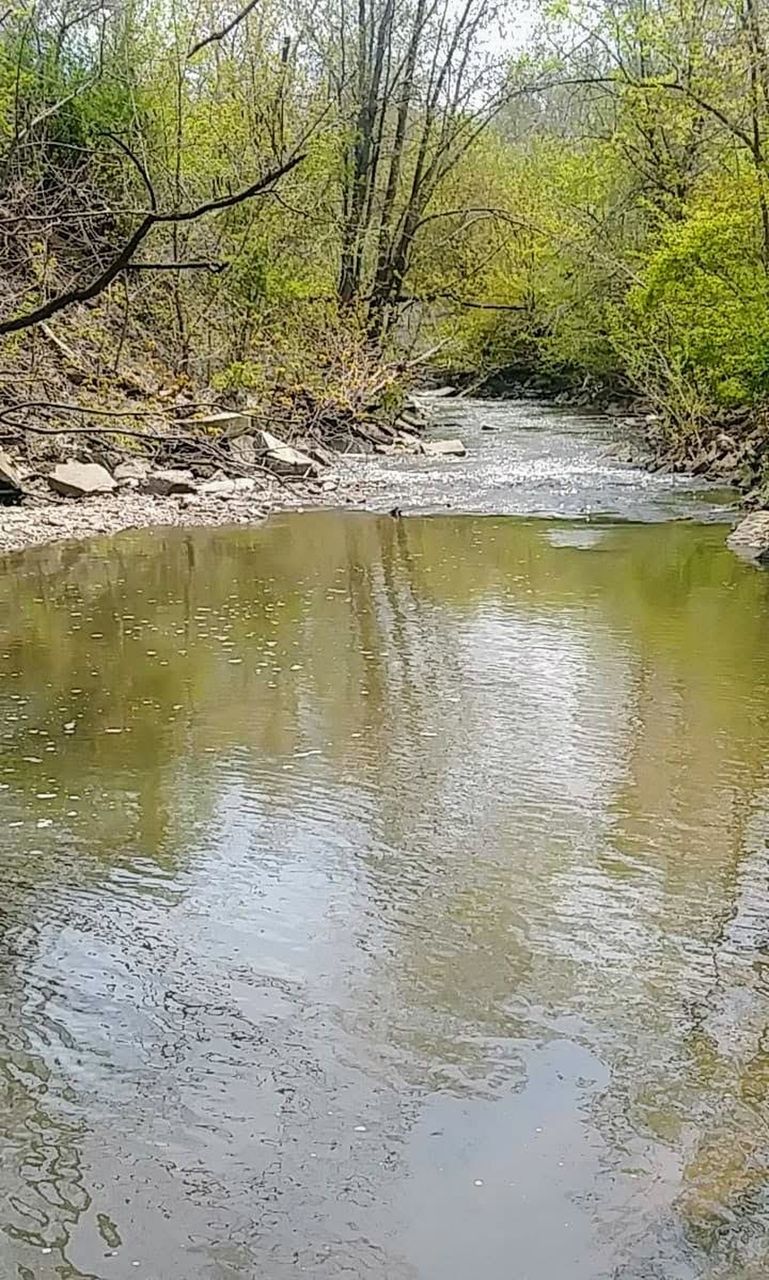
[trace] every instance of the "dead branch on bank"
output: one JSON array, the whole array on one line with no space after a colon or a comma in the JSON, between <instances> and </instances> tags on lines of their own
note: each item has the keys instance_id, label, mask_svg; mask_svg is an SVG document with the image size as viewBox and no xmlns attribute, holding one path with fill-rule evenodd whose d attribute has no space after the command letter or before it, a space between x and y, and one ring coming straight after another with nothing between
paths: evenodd
<instances>
[{"instance_id":1,"label":"dead branch on bank","mask_svg":"<svg viewBox=\"0 0 769 1280\"><path fill-rule=\"evenodd\" d=\"M104 270L87 285L72 287L30 311L18 316L0 321L0 335L18 332L40 324L59 312L73 305L90 301L97 297L128 267L132 265L134 254L156 225L178 225L193 222L209 214L234 207L269 191L274 184L290 172L306 157L300 153L271 171L246 188L236 193L203 203L191 209L162 211L152 208L144 216L141 222Z\"/></svg>"}]
</instances>

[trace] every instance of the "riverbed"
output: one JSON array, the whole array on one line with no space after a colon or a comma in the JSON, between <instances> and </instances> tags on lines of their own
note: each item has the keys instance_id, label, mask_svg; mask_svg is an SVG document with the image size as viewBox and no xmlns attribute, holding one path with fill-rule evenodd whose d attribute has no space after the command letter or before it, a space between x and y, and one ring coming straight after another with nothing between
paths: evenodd
<instances>
[{"instance_id":1,"label":"riverbed","mask_svg":"<svg viewBox=\"0 0 769 1280\"><path fill-rule=\"evenodd\" d=\"M769 575L737 560L723 545L729 496L672 476L647 476L618 455L605 423L514 407L497 432L480 431L497 410L469 406L472 484L448 462L353 460L383 504L397 470L401 508L430 507L427 516L331 511L281 514L254 528L145 531L45 547L6 559L0 579L0 800L3 822L0 964L0 1275L19 1280L278 1280L298 1276L415 1280L762 1280L769 1266L768 1123ZM506 449L543 481L507 515L500 496L475 510Z\"/></svg>"}]
</instances>

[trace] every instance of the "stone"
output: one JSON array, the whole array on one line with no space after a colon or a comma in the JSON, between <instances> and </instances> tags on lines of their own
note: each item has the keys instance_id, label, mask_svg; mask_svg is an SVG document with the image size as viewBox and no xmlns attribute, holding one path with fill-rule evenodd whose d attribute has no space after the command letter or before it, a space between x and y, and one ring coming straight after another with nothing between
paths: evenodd
<instances>
[{"instance_id":1,"label":"stone","mask_svg":"<svg viewBox=\"0 0 769 1280\"><path fill-rule=\"evenodd\" d=\"M277 473L285 476L306 477L312 477L318 474L318 466L311 457L279 439L264 429L260 434L266 451L266 459L270 468Z\"/></svg>"},{"instance_id":2,"label":"stone","mask_svg":"<svg viewBox=\"0 0 769 1280\"><path fill-rule=\"evenodd\" d=\"M58 465L48 476L48 483L55 492L63 496L78 498L98 494L110 493L116 489L116 483L111 474L101 465L94 463L81 463L74 460Z\"/></svg>"},{"instance_id":3,"label":"stone","mask_svg":"<svg viewBox=\"0 0 769 1280\"><path fill-rule=\"evenodd\" d=\"M393 429L386 429L380 424L369 418L362 427L362 431L365 432L365 438L371 443L375 443L387 444L392 443L393 435Z\"/></svg>"},{"instance_id":4,"label":"stone","mask_svg":"<svg viewBox=\"0 0 769 1280\"><path fill-rule=\"evenodd\" d=\"M758 563L769 563L769 510L753 511L739 523L727 539L728 546L739 555Z\"/></svg>"},{"instance_id":5,"label":"stone","mask_svg":"<svg viewBox=\"0 0 769 1280\"><path fill-rule=\"evenodd\" d=\"M117 483L138 482L146 479L150 469L149 465L146 461L139 459L127 459L116 466L113 471L113 477Z\"/></svg>"},{"instance_id":6,"label":"stone","mask_svg":"<svg viewBox=\"0 0 769 1280\"><path fill-rule=\"evenodd\" d=\"M245 434L234 437L230 442L229 447L229 451L233 458L242 465L247 466L254 466L257 460L257 445L253 436L248 434Z\"/></svg>"},{"instance_id":7,"label":"stone","mask_svg":"<svg viewBox=\"0 0 769 1280\"><path fill-rule=\"evenodd\" d=\"M428 421L427 416L423 413L416 410L411 410L406 408L400 414L395 424L397 429L402 430L419 430L424 428Z\"/></svg>"},{"instance_id":8,"label":"stone","mask_svg":"<svg viewBox=\"0 0 769 1280\"><path fill-rule=\"evenodd\" d=\"M156 496L165 496L197 493L199 488L191 472L187 470L161 469L149 473L140 484L142 492Z\"/></svg>"},{"instance_id":9,"label":"stone","mask_svg":"<svg viewBox=\"0 0 769 1280\"><path fill-rule=\"evenodd\" d=\"M736 478L740 467L740 460L735 452L731 452L717 458L713 465L712 469L717 475L724 476L728 478Z\"/></svg>"},{"instance_id":10,"label":"stone","mask_svg":"<svg viewBox=\"0 0 769 1280\"><path fill-rule=\"evenodd\" d=\"M17 503L22 497L22 488L20 475L7 454L0 448L0 504L9 505Z\"/></svg>"},{"instance_id":11,"label":"stone","mask_svg":"<svg viewBox=\"0 0 769 1280\"><path fill-rule=\"evenodd\" d=\"M422 447L425 454L429 456L446 457L450 457L454 456L459 457L465 456L466 450L463 442L458 438L453 439L424 441Z\"/></svg>"},{"instance_id":12,"label":"stone","mask_svg":"<svg viewBox=\"0 0 769 1280\"><path fill-rule=\"evenodd\" d=\"M225 411L190 419L189 425L204 433L214 435L236 436L250 431L252 426L252 420L249 414L236 411Z\"/></svg>"},{"instance_id":13,"label":"stone","mask_svg":"<svg viewBox=\"0 0 769 1280\"><path fill-rule=\"evenodd\" d=\"M429 395L434 398L443 398L455 395L456 393L456 388L451 385L445 385L429 391Z\"/></svg>"},{"instance_id":14,"label":"stone","mask_svg":"<svg viewBox=\"0 0 769 1280\"><path fill-rule=\"evenodd\" d=\"M250 477L229 478L223 476L199 483L197 487L199 493L204 496L227 498L252 491L256 486L256 481Z\"/></svg>"}]
</instances>

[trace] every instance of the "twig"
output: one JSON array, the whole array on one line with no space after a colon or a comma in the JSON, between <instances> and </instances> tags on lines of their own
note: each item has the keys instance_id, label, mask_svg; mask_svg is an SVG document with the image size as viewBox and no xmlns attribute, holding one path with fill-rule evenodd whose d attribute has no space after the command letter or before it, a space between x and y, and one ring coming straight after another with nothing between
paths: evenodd
<instances>
[{"instance_id":1,"label":"twig","mask_svg":"<svg viewBox=\"0 0 769 1280\"><path fill-rule=\"evenodd\" d=\"M77 368L80 367L79 361L76 355L68 345L57 335L52 330L48 324L41 323L40 327L41 331L48 340L65 360Z\"/></svg>"},{"instance_id":2,"label":"twig","mask_svg":"<svg viewBox=\"0 0 769 1280\"><path fill-rule=\"evenodd\" d=\"M221 41L252 12L260 0L249 0L243 9L239 11L231 21L221 29L213 32L202 38L190 48L187 54L188 60L212 43Z\"/></svg>"}]
</instances>

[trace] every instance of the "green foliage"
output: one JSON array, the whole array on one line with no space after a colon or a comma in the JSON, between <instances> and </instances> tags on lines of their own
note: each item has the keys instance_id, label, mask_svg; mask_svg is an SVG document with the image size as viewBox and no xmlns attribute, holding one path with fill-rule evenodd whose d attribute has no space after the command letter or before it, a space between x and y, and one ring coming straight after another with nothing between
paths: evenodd
<instances>
[{"instance_id":1,"label":"green foliage","mask_svg":"<svg viewBox=\"0 0 769 1280\"><path fill-rule=\"evenodd\" d=\"M147 262L207 264L215 270L131 272L114 284L105 305L125 316L115 346L149 331L160 359L229 392L262 397L281 385L343 386L342 364L365 365L374 332L399 345L441 346L442 358L479 371L513 364L571 380L634 386L686 430L721 408L769 401L769 107L760 85L764 14L757 9L758 37L749 34L743 9L725 0L588 7L556 0L543 8L543 30L507 69L510 103L484 128L481 90L426 108L426 91L441 47L421 46L397 165L391 168L399 99L380 106L375 163L365 172L367 212L358 226L351 221L350 167L358 145L356 105L337 45L342 10L330 1L286 48L283 6L266 0L229 36L188 56L195 40L238 10L206 0L191 13L176 0L128 0L117 10L54 0L44 6L11 10L0 34L0 149L4 157L2 203L16 234L5 237L4 277L12 306L22 308L102 269L152 200L163 210L180 210L242 190L297 148L305 159L272 195L197 221L157 227L140 251ZM391 270L386 306L397 313L376 331L368 311L383 249L404 260ZM402 11L387 65L400 68L410 11ZM345 260L356 282L346 306L336 305ZM399 174L391 206L385 210L387 172ZM418 166L432 177L412 201ZM345 58L356 57L349 31Z\"/></svg>"},{"instance_id":2,"label":"green foliage","mask_svg":"<svg viewBox=\"0 0 769 1280\"><path fill-rule=\"evenodd\" d=\"M687 218L666 228L658 247L645 265L640 281L627 294L625 323L630 322L641 341L637 348L639 358L660 350L688 376L706 401L727 405L759 402L769 393L769 281L761 262L755 208L730 202L707 202L692 210Z\"/></svg>"},{"instance_id":3,"label":"green foliage","mask_svg":"<svg viewBox=\"0 0 769 1280\"><path fill-rule=\"evenodd\" d=\"M764 9L752 10L752 35L740 5L647 5L629 0L622 8L591 6L588 18L557 3L545 11L554 49L542 48L540 78L570 80L570 87L554 88L547 103L516 102L500 120L498 140L481 139L463 175L466 203L472 186L494 174L493 202L500 216L472 230L472 278L474 293L520 309L511 312L453 310L439 321L457 365L495 367L518 363L548 373L568 371L573 380L632 387L655 403L675 426L692 431L719 411L747 404L761 409L769 400L769 112L763 85ZM450 293L466 266L443 255L439 269ZM578 51L571 62L560 53L571 40Z\"/></svg>"}]
</instances>

